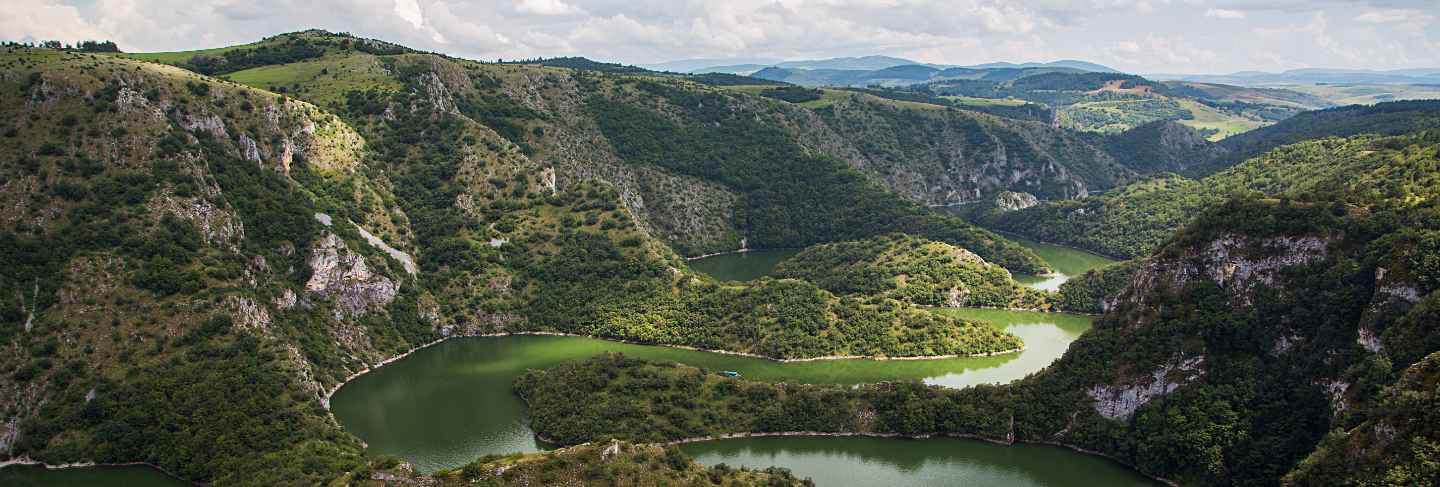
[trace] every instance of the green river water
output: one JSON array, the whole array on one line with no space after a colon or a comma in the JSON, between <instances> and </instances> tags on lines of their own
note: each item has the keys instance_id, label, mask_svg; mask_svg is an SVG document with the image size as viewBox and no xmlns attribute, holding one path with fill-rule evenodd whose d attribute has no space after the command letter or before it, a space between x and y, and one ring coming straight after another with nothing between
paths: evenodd
<instances>
[{"instance_id":1,"label":"green river water","mask_svg":"<svg viewBox=\"0 0 1440 487\"><path fill-rule=\"evenodd\" d=\"M78 487L175 487L189 485L155 469L143 466L95 467L49 470L40 466L18 465L0 468L0 486L11 487L46 487L55 486Z\"/></svg>"},{"instance_id":2,"label":"green river water","mask_svg":"<svg viewBox=\"0 0 1440 487\"><path fill-rule=\"evenodd\" d=\"M425 471L460 466L484 454L544 450L527 425L524 404L509 390L513 379L529 368L542 368L611 351L648 359L680 362L715 370L735 370L755 380L848 384L912 378L950 387L1013 381L1048 365L1090 326L1090 318L1076 315L975 309L937 309L942 313L987 322L1024 338L1028 348L1020 353L994 357L912 361L847 360L788 363L661 347L624 344L580 337L522 336L455 339L430 347L358 378L341 388L330 401L333 413L342 426L365 441L373 453L394 455ZM1154 485L1151 481L1111 461L1054 447L1031 445L1004 446L964 439L794 438L750 438L686 444L683 448L702 463L752 467L783 466L825 485ZM34 467L12 467L0 470L0 485L179 485L179 481L144 467L102 468L50 471ZM691 267L724 280L749 280L765 275L780 261L796 253L792 249L723 255L691 262ZM1105 258L1063 247L1022 241L1046 259L1061 275L1021 279L1037 287L1058 286L1065 278L1112 262Z\"/></svg>"},{"instance_id":3,"label":"green river water","mask_svg":"<svg viewBox=\"0 0 1440 487\"><path fill-rule=\"evenodd\" d=\"M774 250L759 250L740 253L723 254L690 261L688 265L693 269L722 281L749 281L769 274L779 262L798 253L800 249L776 249Z\"/></svg>"}]
</instances>

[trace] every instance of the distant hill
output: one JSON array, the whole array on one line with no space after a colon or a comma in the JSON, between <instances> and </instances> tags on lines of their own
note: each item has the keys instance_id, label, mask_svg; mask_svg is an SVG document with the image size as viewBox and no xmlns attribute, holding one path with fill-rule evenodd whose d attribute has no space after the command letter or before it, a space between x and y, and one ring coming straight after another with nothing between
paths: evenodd
<instances>
[{"instance_id":1,"label":"distant hill","mask_svg":"<svg viewBox=\"0 0 1440 487\"><path fill-rule=\"evenodd\" d=\"M1376 70L1348 69L1307 68L1276 72L1245 71L1227 74L1156 74L1151 76L1158 79L1232 84L1246 86L1292 84L1334 83L1351 84L1433 84L1440 83L1440 68L1430 68L1391 70L1384 71Z\"/></svg>"},{"instance_id":2,"label":"distant hill","mask_svg":"<svg viewBox=\"0 0 1440 487\"><path fill-rule=\"evenodd\" d=\"M1042 68L1046 67L1055 68L1055 67L1076 69L1084 71L1108 73L1119 73L1120 71L1110 67L1085 61L1077 60L1060 60L1046 63L1029 62L1025 63L996 62L967 66L963 67L975 69L1016 68Z\"/></svg>"},{"instance_id":3,"label":"distant hill","mask_svg":"<svg viewBox=\"0 0 1440 487\"><path fill-rule=\"evenodd\" d=\"M640 67L657 71L680 72L684 73L700 71L704 68L719 66L752 64L763 67L782 62L782 60L761 58L701 58L697 59L688 59L649 64L641 64Z\"/></svg>"},{"instance_id":4,"label":"distant hill","mask_svg":"<svg viewBox=\"0 0 1440 487\"><path fill-rule=\"evenodd\" d=\"M804 60L782 62L774 65L781 68L804 69L868 70L876 70L905 65L916 65L921 63L906 59L895 57L876 55L857 57L845 57L816 60Z\"/></svg>"},{"instance_id":5,"label":"distant hill","mask_svg":"<svg viewBox=\"0 0 1440 487\"><path fill-rule=\"evenodd\" d=\"M1029 62L1023 63L997 62L966 66L924 63L903 58L880 55L868 56L786 61L742 58L724 59L700 59L680 60L639 66L652 70L691 73L718 72L736 74L749 74L770 67L800 70L828 70L871 71L909 65L925 66L941 70L955 68L975 71L998 70L1019 70L1035 68L1061 68L1088 72L1119 73L1115 68L1080 60L1059 60L1051 62Z\"/></svg>"}]
</instances>

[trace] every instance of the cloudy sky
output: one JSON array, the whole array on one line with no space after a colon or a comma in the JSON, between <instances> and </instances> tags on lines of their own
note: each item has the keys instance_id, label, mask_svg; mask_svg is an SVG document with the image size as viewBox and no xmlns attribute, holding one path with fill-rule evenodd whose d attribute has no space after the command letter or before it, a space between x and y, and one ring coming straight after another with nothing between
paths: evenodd
<instances>
[{"instance_id":1,"label":"cloudy sky","mask_svg":"<svg viewBox=\"0 0 1440 487\"><path fill-rule=\"evenodd\" d=\"M418 48L478 59L573 55L637 64L689 58L750 58L793 59L884 54L937 63L968 64L995 61L1044 61L1067 58L1088 60L1139 73L1213 73L1317 67L1382 69L1440 67L1440 0L476 0L0 0L6 14L0 18L0 40L113 39L126 51L185 50L248 42L268 35L314 27L389 40Z\"/></svg>"}]
</instances>

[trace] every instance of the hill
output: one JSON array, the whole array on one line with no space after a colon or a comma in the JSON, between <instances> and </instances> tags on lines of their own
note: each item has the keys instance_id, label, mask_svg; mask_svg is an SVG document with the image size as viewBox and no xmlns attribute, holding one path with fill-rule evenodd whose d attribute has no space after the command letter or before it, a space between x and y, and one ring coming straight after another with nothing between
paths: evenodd
<instances>
[{"instance_id":1,"label":"hill","mask_svg":"<svg viewBox=\"0 0 1440 487\"><path fill-rule=\"evenodd\" d=\"M1063 243L1110 255L1129 257L1145 255L1162 244L1200 212L1235 196L1289 198L1316 192L1323 188L1347 188L1358 192L1366 184L1376 184L1375 191L1391 184L1383 174L1391 157L1412 157L1395 152L1396 145L1433 149L1437 132L1429 131L1413 135L1396 137L1362 136L1313 140L1282 147L1200 180L1195 180L1173 175L1164 175L1128 185L1105 194L1072 201L1051 202L1015 211L1000 211L989 206L977 205L963 210L972 218L994 228L1021 233L1041 240Z\"/></svg>"},{"instance_id":2,"label":"hill","mask_svg":"<svg viewBox=\"0 0 1440 487\"><path fill-rule=\"evenodd\" d=\"M725 378L686 366L604 357L525 375L515 385L532 407L536 430L567 443L600 437L671 439L677 434L694 435L803 431L922 437L963 435L992 441L1056 444L1105 455L1172 483L1190 485L1431 485L1435 479L1439 429L1432 419L1440 335L1433 323L1439 281L1429 262L1436 251L1436 139L1414 136L1367 140L1369 149L1385 155L1319 178L1290 200L1236 198L1202 213L1179 234L1124 274L1128 281L1120 293L1106 302L1109 311L1052 366L1014 384L953 390L912 382L847 387L770 384ZM607 421L618 410L668 409L670 422ZM1344 146L1315 148L1301 157L1320 161L1352 158ZM608 402L625 386L643 380L648 385L627 403ZM679 406L665 398L682 389L690 400Z\"/></svg>"},{"instance_id":3,"label":"hill","mask_svg":"<svg viewBox=\"0 0 1440 487\"><path fill-rule=\"evenodd\" d=\"M780 263L773 272L776 277L799 279L814 283L824 289L841 295L876 295L924 306L977 307L1050 310L1049 298L1045 293L1025 287L1015 282L1008 272L961 248L900 234L895 234L863 240L812 246Z\"/></svg>"},{"instance_id":4,"label":"hill","mask_svg":"<svg viewBox=\"0 0 1440 487\"><path fill-rule=\"evenodd\" d=\"M1086 131L1115 133L1152 122L1175 121L1205 131L1207 136L1217 139L1270 124L1305 110L1329 106L1329 102L1317 96L1281 89L1244 87L1190 82L1156 82L1137 76L1081 64L1059 62L1043 64L1029 63L1021 65L998 63L967 67L947 67L923 65L902 65L869 70L766 68L751 73L756 77L806 86L883 87L944 99L1021 100L1052 109L1055 124Z\"/></svg>"},{"instance_id":5,"label":"hill","mask_svg":"<svg viewBox=\"0 0 1440 487\"><path fill-rule=\"evenodd\" d=\"M759 242L804 242L864 234L866 218L882 229L903 225L1020 268L1040 268L1033 254L954 219L938 217L892 194L840 161L806 154L778 127L750 125L753 115L790 104L670 77L529 65L483 64L401 49L370 50L388 44L311 31L223 50L151 56L174 64L223 72L231 81L132 57L13 47L0 48L0 152L8 155L0 169L0 269L0 455L50 462L148 462L192 481L224 485L314 485L388 467L327 417L326 393L359 371L442 338L499 332L550 331L786 357L989 353L1019 347L1017 337L887 300L841 298L802 281L774 280L736 287L697 276L644 219L634 187L653 188L645 196L751 198L769 213L745 212L734 223ZM684 146L637 147L603 134L656 129ZM670 155L750 138L731 160L679 159ZM761 158L769 178L794 170L787 187L759 180ZM546 93L544 105L517 102L526 90ZM700 111L699 104L748 110L733 119L721 111ZM790 227L790 218L819 220L832 227ZM582 84L601 97L572 98ZM701 211L722 213L733 208L695 204ZM699 124L719 124L723 130L696 133ZM796 181L828 184L797 192ZM657 197L642 201L653 209L668 201Z\"/></svg>"}]
</instances>

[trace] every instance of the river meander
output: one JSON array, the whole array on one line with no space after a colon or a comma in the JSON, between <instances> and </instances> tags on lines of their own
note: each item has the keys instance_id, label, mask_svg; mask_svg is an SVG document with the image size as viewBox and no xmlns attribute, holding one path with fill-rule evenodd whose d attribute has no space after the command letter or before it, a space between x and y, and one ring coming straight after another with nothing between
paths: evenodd
<instances>
[{"instance_id":1,"label":"river meander","mask_svg":"<svg viewBox=\"0 0 1440 487\"><path fill-rule=\"evenodd\" d=\"M753 380L848 384L911 378L949 387L1010 382L1047 366L1090 326L1090 317L1066 314L974 309L938 309L943 313L988 323L1020 336L1028 346L1023 352L1003 356L912 361L844 360L790 363L673 348L626 344L580 337L522 336L451 339L352 380L332 396L331 409L343 428L366 441L372 453L394 455L427 472L462 465L484 454L544 450L527 425L524 404L511 391L512 380L529 368L542 368L611 351L648 359L680 362L715 370L734 370ZM703 463L758 467L779 465L825 485L1154 485L1150 480L1109 460L1054 447L1035 445L1004 446L964 439L794 438L734 439L686 444L682 447ZM180 482L144 467L100 468L48 471L35 467L12 467L0 472L0 484L27 485L173 485ZM749 280L768 274L776 264L796 251L784 250L722 255L692 262L691 267L724 280ZM1052 289L1069 277L1112 262L1104 257L1057 246L1022 241L1058 270L1055 276L1016 276L1031 286Z\"/></svg>"}]
</instances>

